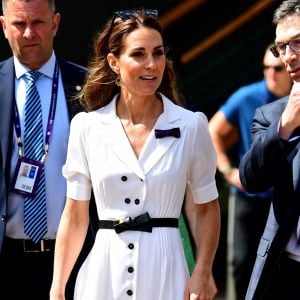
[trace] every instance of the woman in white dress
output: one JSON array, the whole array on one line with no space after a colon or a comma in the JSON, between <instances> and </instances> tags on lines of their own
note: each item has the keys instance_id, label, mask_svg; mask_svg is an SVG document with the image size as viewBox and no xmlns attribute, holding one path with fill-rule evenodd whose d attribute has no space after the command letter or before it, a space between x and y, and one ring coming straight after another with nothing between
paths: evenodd
<instances>
[{"instance_id":1,"label":"woman in white dress","mask_svg":"<svg viewBox=\"0 0 300 300\"><path fill-rule=\"evenodd\" d=\"M117 11L94 42L94 57L89 66L90 72L81 95L88 112L79 114L72 120L67 159L63 171L68 183L67 201L61 220L56 241L53 279L50 295L51 300L65 300L64 294L66 283L83 244L89 222L89 201L92 189L95 197L99 219L99 227L93 247L78 273L74 296L74 300L178 300L213 299L217 291L212 274L212 266L219 238L220 218L218 195L215 179L216 157L207 126L207 119L204 114L191 112L181 106L175 87L175 75L171 62L166 56L161 27L157 19L157 11L145 9L138 11ZM178 225L186 187L190 190L194 200L198 251L196 264L193 273L189 276Z\"/></svg>"}]
</instances>

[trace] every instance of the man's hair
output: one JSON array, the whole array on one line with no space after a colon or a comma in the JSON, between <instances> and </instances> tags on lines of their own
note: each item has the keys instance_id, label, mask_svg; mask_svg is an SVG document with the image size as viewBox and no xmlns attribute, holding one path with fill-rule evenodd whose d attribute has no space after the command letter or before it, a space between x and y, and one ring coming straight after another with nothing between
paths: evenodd
<instances>
[{"instance_id":1,"label":"man's hair","mask_svg":"<svg viewBox=\"0 0 300 300\"><path fill-rule=\"evenodd\" d=\"M283 19L289 16L297 15L300 16L300 0L287 0L283 2L282 3L275 11L273 18L273 23L276 25Z\"/></svg>"},{"instance_id":2,"label":"man's hair","mask_svg":"<svg viewBox=\"0 0 300 300\"><path fill-rule=\"evenodd\" d=\"M48 2L49 6L54 14L55 12L55 0L44 0ZM5 14L5 12L7 4L10 0L2 0L2 10L4 16ZM30 2L33 0L17 0L20 1L26 2Z\"/></svg>"}]
</instances>

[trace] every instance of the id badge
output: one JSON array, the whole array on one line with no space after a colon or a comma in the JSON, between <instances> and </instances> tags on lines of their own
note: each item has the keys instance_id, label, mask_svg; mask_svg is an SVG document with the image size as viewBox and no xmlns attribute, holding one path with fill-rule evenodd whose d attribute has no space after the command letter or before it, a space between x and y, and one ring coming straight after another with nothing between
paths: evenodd
<instances>
[{"instance_id":1,"label":"id badge","mask_svg":"<svg viewBox=\"0 0 300 300\"><path fill-rule=\"evenodd\" d=\"M24 196L33 197L35 194L40 177L43 166L41 162L23 157L18 160L12 182L12 186L11 191Z\"/></svg>"}]
</instances>

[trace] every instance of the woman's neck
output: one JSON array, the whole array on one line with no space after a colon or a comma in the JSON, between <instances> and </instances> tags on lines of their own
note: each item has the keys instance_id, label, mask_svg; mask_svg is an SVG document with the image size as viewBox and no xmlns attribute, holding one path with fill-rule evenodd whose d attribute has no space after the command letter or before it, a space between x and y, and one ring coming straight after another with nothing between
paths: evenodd
<instances>
[{"instance_id":1,"label":"woman's neck","mask_svg":"<svg viewBox=\"0 0 300 300\"><path fill-rule=\"evenodd\" d=\"M163 104L161 99L153 95L153 96L141 98L127 98L120 96L120 98L117 102L117 114L121 120L123 120L127 123L135 125L136 124L143 124L152 123L154 119L156 121L159 116L163 111Z\"/></svg>"}]
</instances>

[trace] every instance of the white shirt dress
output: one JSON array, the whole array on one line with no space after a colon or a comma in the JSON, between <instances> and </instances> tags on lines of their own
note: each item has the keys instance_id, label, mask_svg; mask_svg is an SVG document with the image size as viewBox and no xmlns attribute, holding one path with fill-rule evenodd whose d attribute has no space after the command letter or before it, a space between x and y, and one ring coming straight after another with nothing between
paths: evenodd
<instances>
[{"instance_id":1,"label":"white shirt dress","mask_svg":"<svg viewBox=\"0 0 300 300\"><path fill-rule=\"evenodd\" d=\"M95 197L99 219L104 220L115 220L141 215L147 211L152 218L179 218L181 212L186 186L190 185L196 204L206 203L218 197L215 179L216 163L216 156L208 130L206 116L200 112L194 113L174 104L162 95L164 111L158 119L144 146L139 158L136 157L116 112L116 97L105 107L89 113L80 113L76 115L71 124L67 160L62 172L67 180L67 196L78 201L90 200L91 188ZM168 227L154 227L151 232L127 231L118 234L112 229L99 229L96 236L95 244L82 266L77 277L74 300L183 300L184 292L189 275L179 229ZM180 127L180 138L171 137L155 138L154 129L165 129Z\"/></svg>"}]
</instances>

